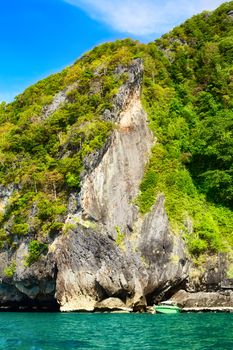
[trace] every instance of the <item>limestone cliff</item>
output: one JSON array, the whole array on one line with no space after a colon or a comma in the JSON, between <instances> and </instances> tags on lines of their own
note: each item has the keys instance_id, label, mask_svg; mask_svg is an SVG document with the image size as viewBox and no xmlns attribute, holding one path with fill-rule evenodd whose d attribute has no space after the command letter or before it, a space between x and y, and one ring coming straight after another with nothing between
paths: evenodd
<instances>
[{"instance_id":1,"label":"limestone cliff","mask_svg":"<svg viewBox=\"0 0 233 350\"><path fill-rule=\"evenodd\" d=\"M72 193L70 200L71 209L66 219L66 224L70 227L67 233L58 237L50 244L48 253L30 266L25 266L25 257L28 252L28 243L24 239L17 250L1 253L1 305L46 305L57 302L62 310L94 310L96 305L100 308L100 303L109 298L120 298L126 307L135 309L147 306L147 297L169 289L182 282L187 277L188 265L185 255L182 239L172 234L164 207L164 197L160 196L149 214L142 218L134 204L149 156L151 147L154 141L148 123L147 117L140 100L140 93L143 70L142 60L137 60L129 67L129 79L121 88L115 100L112 116L116 123L116 127L103 149L86 159L86 169L83 174L80 194ZM4 269L8 268L15 260L15 272L12 278L4 276ZM4 191L2 189L2 207L11 193L11 187Z\"/></svg>"},{"instance_id":2,"label":"limestone cliff","mask_svg":"<svg viewBox=\"0 0 233 350\"><path fill-rule=\"evenodd\" d=\"M233 1L211 14L198 16L156 42L145 45L128 39L102 45L87 53L73 65L29 88L8 105L0 104L0 307L13 308L52 308L63 311L82 310L93 311L98 310L145 310L147 306L171 297L183 306L212 306L222 304L232 307L232 232L233 222L232 209L232 142L230 137L232 129L232 71L230 67L232 52L232 20L228 12L233 9ZM212 31L218 27L218 35Z\"/></svg>"}]
</instances>

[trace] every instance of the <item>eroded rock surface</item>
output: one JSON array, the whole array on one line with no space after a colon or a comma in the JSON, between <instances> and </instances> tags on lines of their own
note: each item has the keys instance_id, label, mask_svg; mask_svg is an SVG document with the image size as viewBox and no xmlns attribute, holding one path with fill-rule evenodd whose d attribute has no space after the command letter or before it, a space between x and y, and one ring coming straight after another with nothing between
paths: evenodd
<instances>
[{"instance_id":1,"label":"eroded rock surface","mask_svg":"<svg viewBox=\"0 0 233 350\"><path fill-rule=\"evenodd\" d=\"M82 226L78 225L75 231L70 232L68 238L64 237L57 242L57 247L56 252L58 273L57 280L56 296L62 311L77 310L94 310L96 302L111 297L117 297L127 300L135 293L135 289L134 278L138 275L136 267L128 257L117 246L113 240L98 230L89 229Z\"/></svg>"},{"instance_id":2,"label":"eroded rock surface","mask_svg":"<svg viewBox=\"0 0 233 350\"><path fill-rule=\"evenodd\" d=\"M148 281L145 290L145 295L152 293L156 295L155 290L167 291L174 286L182 283L188 276L189 263L185 255L184 243L181 237L172 234L169 223L164 204L165 204L165 199L163 195L161 195L149 214L147 214L141 227L139 242L139 249L144 260L147 266L148 276Z\"/></svg>"},{"instance_id":3,"label":"eroded rock surface","mask_svg":"<svg viewBox=\"0 0 233 350\"><path fill-rule=\"evenodd\" d=\"M53 99L51 103L47 105L43 108L42 113L41 119L45 119L48 117L58 109L66 102L68 101L67 94L74 89L77 85L77 83L75 83L68 86L68 87L61 91L56 94Z\"/></svg>"},{"instance_id":4,"label":"eroded rock surface","mask_svg":"<svg viewBox=\"0 0 233 350\"><path fill-rule=\"evenodd\" d=\"M233 292L229 290L230 291L212 292L203 292L191 293L185 291L185 290L181 290L173 296L171 300L177 303L179 306L187 308L202 308L225 307L233 307Z\"/></svg>"},{"instance_id":5,"label":"eroded rock surface","mask_svg":"<svg viewBox=\"0 0 233 350\"><path fill-rule=\"evenodd\" d=\"M108 143L108 147L99 163L83 180L81 194L81 201L82 215L87 218L95 221L100 222L106 226L108 232L114 237L116 237L116 227L119 227L124 232L131 228L137 217L137 208L133 205L133 201L138 193L140 183L144 173L145 165L148 159L153 141L152 135L147 123L147 117L142 107L140 100L140 82L142 78L142 68L141 61L137 61L137 66L134 65L130 74L129 80L120 91L116 98L116 105L114 113L114 117L117 122L116 129Z\"/></svg>"},{"instance_id":6,"label":"eroded rock surface","mask_svg":"<svg viewBox=\"0 0 233 350\"><path fill-rule=\"evenodd\" d=\"M8 202L14 191L16 190L16 188L18 187L13 184L6 186L0 185L0 214L1 212L3 213Z\"/></svg>"},{"instance_id":7,"label":"eroded rock surface","mask_svg":"<svg viewBox=\"0 0 233 350\"><path fill-rule=\"evenodd\" d=\"M49 308L56 308L57 303L54 297L55 292L56 274L56 266L53 258L53 254L50 253L45 256L42 256L40 260L29 267L26 263L26 259L28 252L26 243L22 243L17 251L12 256L4 252L0 254L0 274L1 278L0 289L0 307L5 306L17 308L22 307L32 307L34 306L41 307L45 306ZM6 273L6 269L10 267L15 270L13 278Z\"/></svg>"}]
</instances>

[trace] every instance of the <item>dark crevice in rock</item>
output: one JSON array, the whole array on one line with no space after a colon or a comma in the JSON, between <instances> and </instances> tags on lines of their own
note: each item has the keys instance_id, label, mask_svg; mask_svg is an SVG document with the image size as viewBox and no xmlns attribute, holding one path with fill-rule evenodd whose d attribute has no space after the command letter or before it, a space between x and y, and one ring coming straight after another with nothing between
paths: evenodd
<instances>
[{"instance_id":1,"label":"dark crevice in rock","mask_svg":"<svg viewBox=\"0 0 233 350\"><path fill-rule=\"evenodd\" d=\"M178 281L172 283L168 283L167 286L162 286L164 287L157 288L152 292L146 295L147 305L150 306L151 306L160 302L164 300L168 300L169 299L180 290L185 289L186 283L186 279L182 280L176 280Z\"/></svg>"},{"instance_id":2,"label":"dark crevice in rock","mask_svg":"<svg viewBox=\"0 0 233 350\"><path fill-rule=\"evenodd\" d=\"M3 303L0 304L0 312L5 311L41 311L58 312L60 307L56 300L54 296L49 297L45 299L45 298L33 300L24 296L22 301L17 302L15 301Z\"/></svg>"},{"instance_id":3,"label":"dark crevice in rock","mask_svg":"<svg viewBox=\"0 0 233 350\"><path fill-rule=\"evenodd\" d=\"M143 303L140 302L136 303L133 307L133 312L146 312L146 310L147 306Z\"/></svg>"},{"instance_id":4,"label":"dark crevice in rock","mask_svg":"<svg viewBox=\"0 0 233 350\"><path fill-rule=\"evenodd\" d=\"M129 296L129 294L126 290L122 289L123 290L116 292L118 293L113 294L112 297L117 298L119 298L122 302L126 303L126 301Z\"/></svg>"},{"instance_id":5,"label":"dark crevice in rock","mask_svg":"<svg viewBox=\"0 0 233 350\"><path fill-rule=\"evenodd\" d=\"M98 281L95 280L95 287L96 293L98 297L99 300L103 300L109 297L108 296L108 295L105 289L100 285Z\"/></svg>"}]
</instances>

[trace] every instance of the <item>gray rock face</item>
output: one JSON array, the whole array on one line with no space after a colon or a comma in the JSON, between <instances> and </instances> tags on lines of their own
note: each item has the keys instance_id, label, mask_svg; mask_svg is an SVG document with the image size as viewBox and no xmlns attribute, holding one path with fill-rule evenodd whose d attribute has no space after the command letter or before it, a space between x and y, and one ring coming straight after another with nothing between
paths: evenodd
<instances>
[{"instance_id":1,"label":"gray rock face","mask_svg":"<svg viewBox=\"0 0 233 350\"><path fill-rule=\"evenodd\" d=\"M205 292L189 293L184 290L181 290L173 296L171 300L177 303L179 306L187 308L198 308L225 307L233 307L233 291L211 292Z\"/></svg>"},{"instance_id":2,"label":"gray rock face","mask_svg":"<svg viewBox=\"0 0 233 350\"><path fill-rule=\"evenodd\" d=\"M96 229L95 230L78 225L75 231L69 233L68 237L63 237L56 242L56 256L58 273L57 277L56 296L62 311L79 310L94 310L96 303L110 297L118 297L126 301L131 300L135 292L135 286L134 279L139 276L135 265L125 253L120 250L112 239L108 237L100 231Z\"/></svg>"},{"instance_id":3,"label":"gray rock face","mask_svg":"<svg viewBox=\"0 0 233 350\"><path fill-rule=\"evenodd\" d=\"M18 187L13 184L6 186L0 185L0 214L2 211L3 213L5 208L8 203L9 200L13 193L17 188Z\"/></svg>"},{"instance_id":4,"label":"gray rock face","mask_svg":"<svg viewBox=\"0 0 233 350\"><path fill-rule=\"evenodd\" d=\"M143 63L141 59L135 59L129 67L125 67L120 65L116 68L115 73L117 75L121 75L124 73L128 73L128 78L125 84L123 84L113 101L113 106L112 110L105 110L103 117L106 120L110 120L114 122L118 122L121 118L120 114L125 110L131 99L134 95L139 93L141 89L141 85L143 76Z\"/></svg>"},{"instance_id":5,"label":"gray rock face","mask_svg":"<svg viewBox=\"0 0 233 350\"><path fill-rule=\"evenodd\" d=\"M56 271L55 263L53 259L53 255L50 253L46 256L42 257L39 261L28 267L25 262L25 258L28 252L26 243L22 243L17 251L12 255L7 254L5 251L0 254L0 306L8 306L12 307L40 305L48 304L48 307L53 307L56 302L54 298L55 291ZM5 269L13 264L15 263L15 271L13 278L6 276Z\"/></svg>"},{"instance_id":6,"label":"gray rock face","mask_svg":"<svg viewBox=\"0 0 233 350\"><path fill-rule=\"evenodd\" d=\"M148 294L160 289L166 291L185 280L188 275L189 264L185 256L184 249L184 243L180 237L171 233L168 218L166 214L164 204L165 198L161 195L158 199L151 212L146 216L141 228L141 233L139 243L139 248L143 257L148 267L149 276L147 285L145 289L145 294Z\"/></svg>"},{"instance_id":7,"label":"gray rock face","mask_svg":"<svg viewBox=\"0 0 233 350\"><path fill-rule=\"evenodd\" d=\"M206 260L202 267L202 272L196 266L192 266L189 272L189 278L187 279L186 288L187 291L192 293L201 291L210 292L215 292L220 290L233 289L233 279L229 278L227 272L232 264L232 257L225 253L220 253L217 255L209 256Z\"/></svg>"},{"instance_id":8,"label":"gray rock face","mask_svg":"<svg viewBox=\"0 0 233 350\"><path fill-rule=\"evenodd\" d=\"M100 222L106 226L108 232L114 237L116 237L116 227L118 227L124 232L131 228L137 217L137 209L132 203L138 192L140 183L143 176L145 165L148 159L153 140L152 135L147 124L147 117L141 106L140 97L140 83L142 76L142 70L141 61L137 61L129 73L129 82L123 86L116 98L116 102L114 115L117 120L117 127L108 143L107 148L98 164L83 180L81 194L81 204L83 217L91 219ZM118 113L119 109L122 112Z\"/></svg>"},{"instance_id":9,"label":"gray rock face","mask_svg":"<svg viewBox=\"0 0 233 350\"><path fill-rule=\"evenodd\" d=\"M23 293L22 293L13 285L2 282L0 285L0 298L1 302L0 305L1 307L8 306L23 305L25 302L26 304L26 299L27 299Z\"/></svg>"},{"instance_id":10,"label":"gray rock face","mask_svg":"<svg viewBox=\"0 0 233 350\"><path fill-rule=\"evenodd\" d=\"M13 280L15 285L18 290L29 298L38 300L49 297L53 296L55 292L55 287L56 269L55 262L53 258L53 254L49 253L46 257L42 256L40 260L29 267L25 263L25 258L28 252L27 247L23 242L17 251L15 259L16 263L16 271Z\"/></svg>"},{"instance_id":11,"label":"gray rock face","mask_svg":"<svg viewBox=\"0 0 233 350\"><path fill-rule=\"evenodd\" d=\"M75 84L72 84L65 89L59 92L55 95L51 104L47 105L43 108L42 113L41 119L45 119L51 115L53 113L66 102L68 101L67 94L68 93L73 90L74 90L77 85L77 83L73 83Z\"/></svg>"},{"instance_id":12,"label":"gray rock face","mask_svg":"<svg viewBox=\"0 0 233 350\"><path fill-rule=\"evenodd\" d=\"M169 230L169 225L164 206L164 199L161 195L152 211L147 216L141 225L141 231L137 231L137 238L132 239L135 232L128 234L122 247L117 245L105 225L90 224L91 227L84 227L85 221L81 222L65 237L59 238L56 243L56 256L58 275L57 274L56 297L63 311L78 310L87 310L91 311L99 307L100 303L105 303L105 299L114 298L120 298L126 306L135 310L144 308L147 303L146 298L152 294L155 298L163 292L167 292L171 287L183 281L187 276L188 264L185 259L182 240L178 237L174 237Z\"/></svg>"}]
</instances>

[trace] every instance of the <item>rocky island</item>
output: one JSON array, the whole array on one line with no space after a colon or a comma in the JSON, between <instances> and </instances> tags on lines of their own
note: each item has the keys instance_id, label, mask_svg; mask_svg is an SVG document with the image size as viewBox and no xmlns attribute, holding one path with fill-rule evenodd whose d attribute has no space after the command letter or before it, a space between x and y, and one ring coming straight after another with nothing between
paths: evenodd
<instances>
[{"instance_id":1,"label":"rocky island","mask_svg":"<svg viewBox=\"0 0 233 350\"><path fill-rule=\"evenodd\" d=\"M87 53L71 66L28 88L10 104L0 103L0 307L17 310L31 308L67 311L146 310L147 306L168 298L175 300L183 307L233 307L233 171L232 167L233 145L232 131L233 127L233 2L229 1L213 12L205 12L192 18L154 42L145 45L130 39L104 44Z\"/></svg>"}]
</instances>

